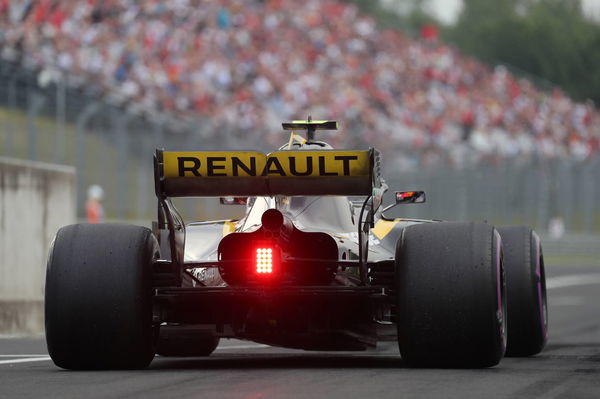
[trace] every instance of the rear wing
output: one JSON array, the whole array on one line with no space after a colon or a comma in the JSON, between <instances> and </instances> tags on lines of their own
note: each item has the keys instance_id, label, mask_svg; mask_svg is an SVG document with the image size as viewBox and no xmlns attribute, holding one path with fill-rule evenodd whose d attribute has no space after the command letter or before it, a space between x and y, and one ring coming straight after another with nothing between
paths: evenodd
<instances>
[{"instance_id":1,"label":"rear wing","mask_svg":"<svg viewBox=\"0 0 600 399\"><path fill-rule=\"evenodd\" d=\"M268 154L252 151L190 152L165 152L157 149L154 159L155 169L155 190L158 198L177 197L232 196L270 196L281 195L294 196L317 195L353 195L378 196L382 188L379 151L373 149L359 151L351 150L323 150L313 151L305 150L279 151Z\"/></svg>"}]
</instances>

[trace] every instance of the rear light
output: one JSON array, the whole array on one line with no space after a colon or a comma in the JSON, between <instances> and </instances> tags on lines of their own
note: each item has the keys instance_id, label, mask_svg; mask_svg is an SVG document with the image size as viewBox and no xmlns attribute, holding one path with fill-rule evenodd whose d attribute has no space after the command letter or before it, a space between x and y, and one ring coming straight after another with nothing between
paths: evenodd
<instances>
[{"instance_id":1,"label":"rear light","mask_svg":"<svg viewBox=\"0 0 600 399\"><path fill-rule=\"evenodd\" d=\"M256 272L260 274L271 274L273 271L273 252L272 248L256 248Z\"/></svg>"}]
</instances>

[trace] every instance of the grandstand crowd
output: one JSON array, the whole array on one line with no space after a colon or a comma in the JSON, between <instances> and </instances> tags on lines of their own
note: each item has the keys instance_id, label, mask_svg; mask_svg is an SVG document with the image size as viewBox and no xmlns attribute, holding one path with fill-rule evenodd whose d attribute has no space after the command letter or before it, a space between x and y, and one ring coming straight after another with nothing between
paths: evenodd
<instances>
[{"instance_id":1,"label":"grandstand crowd","mask_svg":"<svg viewBox=\"0 0 600 399\"><path fill-rule=\"evenodd\" d=\"M398 31L379 29L373 20L348 3L330 0L60 0L17 1L0 0L0 56L31 65L86 77L88 81L100 85L105 93L115 93L151 112L157 109L188 117L209 118L218 125L234 126L241 132L269 132L268 138L274 145L285 139L279 131L281 120L302 119L310 114L317 119L337 119L345 132L329 140L343 147L368 144L384 150L386 157L397 158L399 166L434 165L458 165L474 162L494 163L505 160L558 159L586 160L599 154L600 116L592 102L575 102L560 90L542 91L527 80L515 76L502 66L489 67L430 37L414 38Z\"/></svg>"}]
</instances>

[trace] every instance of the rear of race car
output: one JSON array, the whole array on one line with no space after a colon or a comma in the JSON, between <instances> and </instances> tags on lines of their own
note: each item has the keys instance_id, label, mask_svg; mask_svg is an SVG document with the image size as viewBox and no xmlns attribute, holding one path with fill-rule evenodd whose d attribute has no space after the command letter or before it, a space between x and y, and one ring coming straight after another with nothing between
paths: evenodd
<instances>
[{"instance_id":1,"label":"rear of race car","mask_svg":"<svg viewBox=\"0 0 600 399\"><path fill-rule=\"evenodd\" d=\"M347 253L329 233L299 230L284 207L265 209L259 224L247 230L231 232L219 241L216 259L178 262L177 229L169 229L169 219L176 220L177 216L168 200L169 196L224 196L257 195L277 198L276 204L288 201L290 196L355 195L371 196L374 186L373 169L378 156L377 151L281 151L265 155L253 152L171 153L156 153L157 196L164 199L158 225L161 248L170 248L170 256L164 254L158 264L162 271L164 286L156 288L155 300L160 311L159 322L174 325L205 325L217 336L242 338L264 343L295 348L321 350L362 350L375 345L378 337L377 324L373 322L374 309L383 315L389 307L388 294L385 287L362 284L358 272L354 282L344 284L334 281L340 269L366 267L366 253L362 265L357 245L354 259L345 258ZM192 268L215 268L225 284L221 286L204 286L200 280L192 287L185 287L182 278Z\"/></svg>"},{"instance_id":2,"label":"rear of race car","mask_svg":"<svg viewBox=\"0 0 600 399\"><path fill-rule=\"evenodd\" d=\"M69 369L145 368L157 353L163 356L208 356L223 338L245 339L276 346L312 350L364 350L375 347L378 341L396 341L405 364L421 367L488 367L496 365L504 355L527 356L541 352L548 332L543 258L538 235L524 227L495 228L485 223L386 219L380 207L387 186L381 177L379 153L373 149L362 151L335 151L324 143L304 140L293 133L286 148L266 155L256 151L218 152L155 152L154 166L158 216L152 230L130 225L69 225L58 231L48 258L46 281L46 337L50 355L57 366ZM170 198L174 197L234 197L221 203L253 204L242 223L212 222L186 224ZM334 128L334 123L309 121L287 124L289 129L306 128L313 140L315 130ZM396 192L396 204L425 202L423 191ZM349 211L347 196L362 197L359 215ZM198 257L185 256L196 250Z\"/></svg>"}]
</instances>

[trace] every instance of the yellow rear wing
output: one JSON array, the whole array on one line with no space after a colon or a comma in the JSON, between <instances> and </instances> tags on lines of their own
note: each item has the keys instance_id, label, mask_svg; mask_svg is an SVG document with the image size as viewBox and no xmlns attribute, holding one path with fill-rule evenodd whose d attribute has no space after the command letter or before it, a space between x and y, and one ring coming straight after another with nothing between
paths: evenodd
<instances>
[{"instance_id":1,"label":"yellow rear wing","mask_svg":"<svg viewBox=\"0 0 600 399\"><path fill-rule=\"evenodd\" d=\"M372 195L381 185L379 152L374 149L367 150L321 150L315 151L305 150L279 151L268 154L254 151L171 152L157 151L155 157L155 179L156 191L158 198L173 197L236 196L265 196L284 195L293 196L316 195Z\"/></svg>"}]
</instances>

